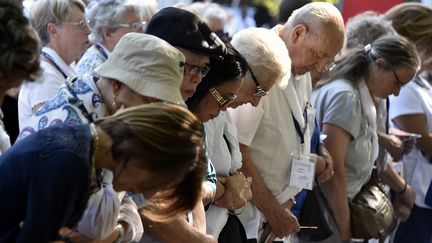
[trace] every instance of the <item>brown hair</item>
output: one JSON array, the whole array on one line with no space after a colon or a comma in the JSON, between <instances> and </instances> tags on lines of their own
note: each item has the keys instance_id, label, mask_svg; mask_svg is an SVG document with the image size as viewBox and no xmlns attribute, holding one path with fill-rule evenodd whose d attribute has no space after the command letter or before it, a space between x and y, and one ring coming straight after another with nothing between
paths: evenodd
<instances>
[{"instance_id":1,"label":"brown hair","mask_svg":"<svg viewBox=\"0 0 432 243\"><path fill-rule=\"evenodd\" d=\"M112 153L114 160L126 163L131 159L138 161L137 165L143 169L158 173L150 184L142 185L142 189L159 188L164 188L150 199L148 205L144 210L144 214L152 220L160 221L169 219L179 213L193 209L200 197L201 188L205 173L204 146L203 124L189 111L181 106L161 103L142 105L126 109L117 113L111 117L104 118L95 123L111 136L113 142Z\"/></svg>"},{"instance_id":2,"label":"brown hair","mask_svg":"<svg viewBox=\"0 0 432 243\"><path fill-rule=\"evenodd\" d=\"M27 19L23 14L21 8L11 1L0 1L0 34L1 38L0 47L0 79L6 79L12 76L32 81L36 79L41 72L39 64L40 59L40 45L36 34L31 27Z\"/></svg>"}]
</instances>

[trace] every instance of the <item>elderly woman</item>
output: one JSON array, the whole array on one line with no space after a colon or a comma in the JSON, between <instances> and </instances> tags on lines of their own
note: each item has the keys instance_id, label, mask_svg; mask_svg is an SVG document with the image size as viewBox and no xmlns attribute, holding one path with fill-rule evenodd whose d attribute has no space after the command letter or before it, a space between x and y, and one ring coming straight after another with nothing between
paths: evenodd
<instances>
[{"instance_id":1,"label":"elderly woman","mask_svg":"<svg viewBox=\"0 0 432 243\"><path fill-rule=\"evenodd\" d=\"M378 154L378 142L376 124L376 110L374 102L374 97L385 98L392 94L398 95L401 87L411 80L419 67L419 60L414 45L403 37L395 36L383 37L364 47L355 48L344 56L331 73L329 78L318 83L317 88L312 95L312 104L317 110L317 122L323 133L327 134L324 144L334 160L334 176L327 182L323 186L327 194L331 210L342 241L351 239L350 220L350 211L347 198L352 199L359 193L363 185L367 183L371 176L371 171Z\"/></svg>"},{"instance_id":2,"label":"elderly woman","mask_svg":"<svg viewBox=\"0 0 432 243\"><path fill-rule=\"evenodd\" d=\"M40 73L39 60L39 44L36 33L32 29L28 22L27 18L23 14L21 8L12 1L2 1L0 4L0 35L2 38L0 41L0 51L1 55L0 62L0 106L3 102L3 98L9 89L17 87L26 79L30 81L34 81ZM3 124L0 127L0 154L10 147L10 142L8 134L3 129Z\"/></svg>"},{"instance_id":3,"label":"elderly woman","mask_svg":"<svg viewBox=\"0 0 432 243\"><path fill-rule=\"evenodd\" d=\"M423 136L417 140L417 146L408 154L403 158L403 162L407 169L407 181L404 187L400 187L398 197L402 198L406 191L410 189L406 184L411 184L416 194L414 205L406 222L399 224L394 238L394 242L432 242L432 232L428 226L432 218L432 166L431 162L432 150L432 103L431 99L432 91L431 80L426 79L418 75L405 87L401 91L399 97L390 97L390 102L389 117L392 125L407 132L420 134ZM392 26L400 35L404 36L414 42L421 59L421 71L430 71L432 67L432 21L432 9L423 4L417 3L404 3L395 6L385 13L385 17L392 22ZM404 202L401 200L396 200L397 205Z\"/></svg>"},{"instance_id":4,"label":"elderly woman","mask_svg":"<svg viewBox=\"0 0 432 243\"><path fill-rule=\"evenodd\" d=\"M127 33L119 42L106 62L96 70L100 77L96 82L90 76L68 79L65 85L61 87L58 94L35 113L21 132L19 139L46 127L59 123L70 124L90 123L97 119L111 115L120 109L157 101L164 101L177 104L184 104L179 90L183 75L183 70L180 66L184 61L184 57L178 50L159 38L149 35L137 33ZM111 235L116 225L121 225L125 233L121 241L138 241L141 237L143 230L140 218L138 214L136 205L127 197L123 198L124 192L117 200L111 186L112 175L110 171L104 170L104 188L92 197L88 207L93 209L88 211L81 221L78 227L78 232L93 239L103 239ZM115 236L123 230L115 230Z\"/></svg>"},{"instance_id":5,"label":"elderly woman","mask_svg":"<svg viewBox=\"0 0 432 243\"><path fill-rule=\"evenodd\" d=\"M189 112L180 106L164 104L153 104L126 109L110 117L102 119L94 123L71 126L56 126L41 130L18 143L0 158L0 192L7 196L0 201L0 213L3 219L0 223L0 242L45 242L56 239L60 228L65 227L73 228L83 214L90 194L102 186L98 174L103 168L114 172L113 186L116 191L129 191L144 194L148 200L148 207L141 211L154 220L166 220L193 207L199 199L201 183L204 177L204 162L202 124Z\"/></svg>"},{"instance_id":6,"label":"elderly woman","mask_svg":"<svg viewBox=\"0 0 432 243\"><path fill-rule=\"evenodd\" d=\"M22 85L18 100L19 122L21 129L24 122L45 102L54 96L67 77L75 75L75 71L69 65L82 55L89 44L87 35L90 33L84 14L85 6L82 0L41 0L35 2L30 10L31 12L32 25L36 30L42 43L43 47L41 55L41 66L43 70L43 74L34 82L27 82Z\"/></svg>"},{"instance_id":7,"label":"elderly woman","mask_svg":"<svg viewBox=\"0 0 432 243\"><path fill-rule=\"evenodd\" d=\"M86 16L89 21L90 27L92 32L89 37L93 45L84 54L80 59L76 67L77 74L81 76L88 75L97 76L96 72L93 70L107 60L108 56L112 51L117 43L123 35L132 32L144 32L145 23L151 18L150 6L134 0L103 0L101 1L95 1L91 2L86 13Z\"/></svg>"}]
</instances>

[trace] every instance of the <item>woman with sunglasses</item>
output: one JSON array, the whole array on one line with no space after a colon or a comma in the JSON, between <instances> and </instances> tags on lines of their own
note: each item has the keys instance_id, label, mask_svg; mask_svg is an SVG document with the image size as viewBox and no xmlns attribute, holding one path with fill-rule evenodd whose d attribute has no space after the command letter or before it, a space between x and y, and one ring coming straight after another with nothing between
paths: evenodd
<instances>
[{"instance_id":1,"label":"woman with sunglasses","mask_svg":"<svg viewBox=\"0 0 432 243\"><path fill-rule=\"evenodd\" d=\"M79 76L90 75L98 78L98 76L94 69L101 65L108 57L121 37L126 34L132 32L136 32L143 33L146 23L151 17L150 5L143 2L131 0L103 0L99 1L93 1L89 4L86 16L89 21L89 25L92 32L89 36L90 41L94 44L86 51L77 64L76 69Z\"/></svg>"},{"instance_id":2,"label":"woman with sunglasses","mask_svg":"<svg viewBox=\"0 0 432 243\"><path fill-rule=\"evenodd\" d=\"M55 96L59 88L67 78L76 74L71 65L78 58L82 55L89 45L88 35L90 34L86 19L84 15L85 9L85 3L81 0L41 0L35 2L30 9L31 19L32 25L37 32L43 47L41 53L41 65L43 72L41 76L34 82L25 82L21 87L18 99L18 114L20 129L21 132L23 123L26 122L43 103Z\"/></svg>"},{"instance_id":3,"label":"woman with sunglasses","mask_svg":"<svg viewBox=\"0 0 432 243\"><path fill-rule=\"evenodd\" d=\"M351 239L350 216L350 211L347 198L352 199L359 193L362 187L369 181L374 163L378 155L377 117L375 98L387 98L390 94L398 95L402 86L410 81L417 71L419 66L419 58L413 44L405 38L398 36L389 36L379 38L370 44L352 49L344 54L330 74L329 78L319 81L312 95L311 105L317 109L316 115L317 122L323 133L327 135L324 144L334 161L334 176L322 185L328 197L329 204L340 236L343 241Z\"/></svg>"}]
</instances>

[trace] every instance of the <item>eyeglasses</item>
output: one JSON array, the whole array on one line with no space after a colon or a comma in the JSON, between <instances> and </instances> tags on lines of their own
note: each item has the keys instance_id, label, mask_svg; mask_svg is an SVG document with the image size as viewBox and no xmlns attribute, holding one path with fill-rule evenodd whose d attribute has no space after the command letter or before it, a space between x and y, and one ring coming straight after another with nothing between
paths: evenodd
<instances>
[{"instance_id":1,"label":"eyeglasses","mask_svg":"<svg viewBox=\"0 0 432 243\"><path fill-rule=\"evenodd\" d=\"M66 22L62 24L66 24L75 25L78 29L83 30L86 28L90 29L90 20L82 20L78 22Z\"/></svg>"},{"instance_id":2,"label":"eyeglasses","mask_svg":"<svg viewBox=\"0 0 432 243\"><path fill-rule=\"evenodd\" d=\"M131 28L133 32L143 31L145 26L147 22L145 21L141 22L127 23L121 23L116 25L116 27L118 27Z\"/></svg>"},{"instance_id":3,"label":"eyeglasses","mask_svg":"<svg viewBox=\"0 0 432 243\"><path fill-rule=\"evenodd\" d=\"M180 67L188 67L190 70L190 74L192 75L197 73L201 73L202 77L205 77L208 73L210 69L210 67L205 65L204 66L200 66L189 64L185 62L181 62L180 65Z\"/></svg>"},{"instance_id":4,"label":"eyeglasses","mask_svg":"<svg viewBox=\"0 0 432 243\"><path fill-rule=\"evenodd\" d=\"M336 66L336 64L332 62L332 63L327 64L324 68L324 71L330 72L334 71L333 70Z\"/></svg>"},{"instance_id":5,"label":"eyeglasses","mask_svg":"<svg viewBox=\"0 0 432 243\"><path fill-rule=\"evenodd\" d=\"M221 108L226 106L233 102L237 97L235 94L231 95L227 98L223 98L218 91L214 88L210 88L209 90L212 95L216 100Z\"/></svg>"},{"instance_id":6,"label":"eyeglasses","mask_svg":"<svg viewBox=\"0 0 432 243\"><path fill-rule=\"evenodd\" d=\"M251 74L252 78L254 82L257 87L256 88L256 92L252 95L258 97L262 97L268 95L268 91L265 91L259 83L256 78L250 67L248 67L249 71Z\"/></svg>"},{"instance_id":7,"label":"eyeglasses","mask_svg":"<svg viewBox=\"0 0 432 243\"><path fill-rule=\"evenodd\" d=\"M391 69L393 73L396 80L396 85L400 87L401 88L407 84L402 82L401 82L395 70L393 69Z\"/></svg>"}]
</instances>

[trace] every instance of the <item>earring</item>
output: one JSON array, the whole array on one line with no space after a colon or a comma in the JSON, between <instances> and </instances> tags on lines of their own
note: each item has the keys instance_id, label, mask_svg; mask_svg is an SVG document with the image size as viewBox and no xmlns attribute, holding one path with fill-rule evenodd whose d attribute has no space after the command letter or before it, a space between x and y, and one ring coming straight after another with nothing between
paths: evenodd
<instances>
[{"instance_id":1,"label":"earring","mask_svg":"<svg viewBox=\"0 0 432 243\"><path fill-rule=\"evenodd\" d=\"M113 111L117 111L117 106L115 100L116 96L115 95L113 96L112 107Z\"/></svg>"}]
</instances>

